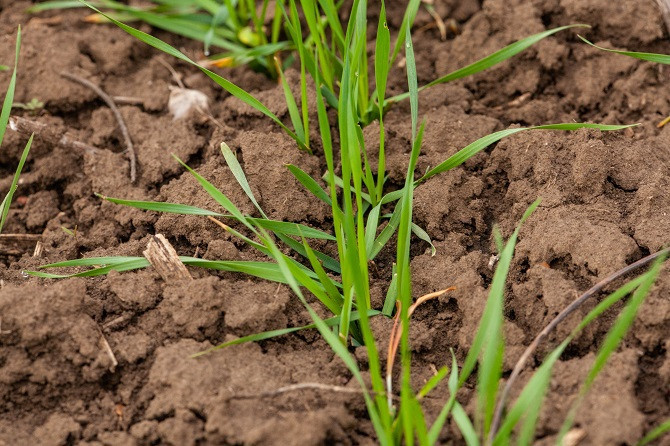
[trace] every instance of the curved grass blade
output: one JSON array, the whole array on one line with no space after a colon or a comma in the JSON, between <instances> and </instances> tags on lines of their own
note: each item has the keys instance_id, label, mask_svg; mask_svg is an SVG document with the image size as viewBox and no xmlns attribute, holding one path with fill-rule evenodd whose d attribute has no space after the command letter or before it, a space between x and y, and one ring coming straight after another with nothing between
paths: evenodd
<instances>
[{"instance_id":1,"label":"curved grass blade","mask_svg":"<svg viewBox=\"0 0 670 446\"><path fill-rule=\"evenodd\" d=\"M427 232L416 224L412 223L411 227L412 233L422 240L428 243L430 247L431 251L431 256L436 256L436 249L432 242L430 237Z\"/></svg>"},{"instance_id":2,"label":"curved grass blade","mask_svg":"<svg viewBox=\"0 0 670 446\"><path fill-rule=\"evenodd\" d=\"M120 199L104 196L100 194L95 194L100 198L115 204L132 207L139 209L159 212L164 213L171 213L185 215L218 216L221 217L226 216L223 214L193 206L175 203Z\"/></svg>"},{"instance_id":3,"label":"curved grass blade","mask_svg":"<svg viewBox=\"0 0 670 446\"><path fill-rule=\"evenodd\" d=\"M245 336L240 338L217 345L211 348L192 355L193 358L205 355L214 351L222 349L231 346L238 345L250 342L255 342L265 340L299 331L317 328L315 323L297 327L293 327L268 331ZM338 326L340 318L339 315L334 317L322 320L329 327ZM360 315L358 311L354 311L351 315L351 321L356 321L360 319ZM368 310L368 317L372 317L380 314L377 310Z\"/></svg>"},{"instance_id":4,"label":"curved grass blade","mask_svg":"<svg viewBox=\"0 0 670 446\"><path fill-rule=\"evenodd\" d=\"M562 123L558 124L552 124L508 129L492 133L481 138L475 141L459 151L437 166L431 169L416 182L420 183L438 174L449 170L458 166L483 149L505 137L527 130L555 130L572 131L584 128L595 129L603 131L611 131L620 130L638 125L639 124L625 125L611 125L584 123Z\"/></svg>"},{"instance_id":5,"label":"curved grass blade","mask_svg":"<svg viewBox=\"0 0 670 446\"><path fill-rule=\"evenodd\" d=\"M128 260L116 262L108 260L110 258L98 258L108 263L99 263L105 266L71 274L56 274L39 271L25 271L26 274L33 276L45 278L59 279L75 277L93 277L107 274L111 271L116 271L121 272L144 268L150 265L148 261L142 257L137 257L133 258L123 258ZM89 266L96 265L91 263L94 259L79 259L42 266L40 268L72 267L79 266Z\"/></svg>"},{"instance_id":6,"label":"curved grass blade","mask_svg":"<svg viewBox=\"0 0 670 446\"><path fill-rule=\"evenodd\" d=\"M589 45L600 50L609 52L630 57L642 60L654 62L664 64L670 64L670 55L659 54L655 53L639 52L626 51L610 49L598 46L594 44L585 38L580 35L577 35L580 39Z\"/></svg>"},{"instance_id":7,"label":"curved grass blade","mask_svg":"<svg viewBox=\"0 0 670 446\"><path fill-rule=\"evenodd\" d=\"M655 440L659 438L666 433L670 431L670 418L655 428L643 437L635 446L644 446Z\"/></svg>"},{"instance_id":8,"label":"curved grass blade","mask_svg":"<svg viewBox=\"0 0 670 446\"><path fill-rule=\"evenodd\" d=\"M545 374L550 373L555 363L568 345L585 327L620 300L629 294L641 284L650 272L629 281L613 292L603 300L581 320L577 327L575 327L567 338L549 354L541 366L535 373L522 392L506 416L493 441L494 446L503 446L510 443L509 437L517 424L524 415L529 412L529 408L536 402L540 404L546 393L546 388L549 384L549 377ZM522 431L526 431L526 442L530 438L530 434L534 427L533 413L530 417L526 417Z\"/></svg>"},{"instance_id":9,"label":"curved grass blade","mask_svg":"<svg viewBox=\"0 0 670 446\"><path fill-rule=\"evenodd\" d=\"M10 188L7 194L3 200L0 206L1 217L0 220L0 233L1 233L7 218L14 193L15 193L19 179L32 144L34 135L31 135L24 149L10 186Z\"/></svg>"},{"instance_id":10,"label":"curved grass blade","mask_svg":"<svg viewBox=\"0 0 670 446\"><path fill-rule=\"evenodd\" d=\"M417 394L417 399L422 399L432 391L436 386L440 384L445 377L449 374L449 366L444 366L434 374L426 383Z\"/></svg>"},{"instance_id":11,"label":"curved grass blade","mask_svg":"<svg viewBox=\"0 0 670 446\"><path fill-rule=\"evenodd\" d=\"M434 80L428 84L421 87L420 91L435 85L448 82L472 75L485 70L499 63L512 57L545 38L556 33L567 29L580 27L585 28L591 27L585 24L574 24L559 27L552 29L533 35L527 37L511 44L498 51L475 62L467 66ZM409 93L404 93L393 97L386 100L385 105L397 102L405 99L409 97Z\"/></svg>"},{"instance_id":12,"label":"curved grass blade","mask_svg":"<svg viewBox=\"0 0 670 446\"><path fill-rule=\"evenodd\" d=\"M285 165L288 169L301 184L316 197L328 205L332 207L332 201L330 197L322 187L309 175L297 166L290 164Z\"/></svg>"}]
</instances>

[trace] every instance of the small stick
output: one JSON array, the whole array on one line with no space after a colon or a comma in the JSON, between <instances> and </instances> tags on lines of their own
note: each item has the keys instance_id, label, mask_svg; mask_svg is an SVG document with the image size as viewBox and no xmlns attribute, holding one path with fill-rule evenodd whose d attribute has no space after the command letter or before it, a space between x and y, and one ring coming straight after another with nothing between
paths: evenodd
<instances>
[{"instance_id":1,"label":"small stick","mask_svg":"<svg viewBox=\"0 0 670 446\"><path fill-rule=\"evenodd\" d=\"M83 150L90 153L97 153L100 149L82 142L71 139L66 133L57 131L43 123L31 120L18 116L14 116L9 119L9 128L12 130L24 135L34 134L47 143L53 145L60 146L67 149Z\"/></svg>"},{"instance_id":2,"label":"small stick","mask_svg":"<svg viewBox=\"0 0 670 446\"><path fill-rule=\"evenodd\" d=\"M100 335L100 344L107 354L111 362L110 371L113 372L118 364L118 362L113 352L100 327L97 327Z\"/></svg>"},{"instance_id":3,"label":"small stick","mask_svg":"<svg viewBox=\"0 0 670 446\"><path fill-rule=\"evenodd\" d=\"M38 240L35 246L34 252L33 253L33 257L34 257L38 258L42 256L43 252L44 246L42 242Z\"/></svg>"},{"instance_id":4,"label":"small stick","mask_svg":"<svg viewBox=\"0 0 670 446\"><path fill-rule=\"evenodd\" d=\"M487 444L491 444L494 436L498 430L502 415L509 392L523 369L527 361L537 348L542 340L558 326L565 319L585 302L599 292L606 286L615 280L640 267L647 265L659 257L670 253L670 248L665 248L655 253L645 257L613 273L599 282L576 299L563 310L540 332L526 349L517 362L511 374L504 387L499 400L497 404L488 439Z\"/></svg>"},{"instance_id":5,"label":"small stick","mask_svg":"<svg viewBox=\"0 0 670 446\"><path fill-rule=\"evenodd\" d=\"M168 283L180 280L193 280L185 266L181 261L173 247L162 234L158 234L149 241L146 249L143 253L146 258L162 277L164 281Z\"/></svg>"},{"instance_id":6,"label":"small stick","mask_svg":"<svg viewBox=\"0 0 670 446\"><path fill-rule=\"evenodd\" d=\"M0 234L0 254L10 256L21 256L29 249L27 245L39 242L41 235L35 234Z\"/></svg>"},{"instance_id":7,"label":"small stick","mask_svg":"<svg viewBox=\"0 0 670 446\"><path fill-rule=\"evenodd\" d=\"M138 105L143 106L144 104L144 99L140 98L141 97L121 96L112 96L112 98L117 105Z\"/></svg>"},{"instance_id":8,"label":"small stick","mask_svg":"<svg viewBox=\"0 0 670 446\"><path fill-rule=\"evenodd\" d=\"M364 390L362 389L317 383L308 382L306 383L300 383L281 387L275 390L262 392L255 394L246 394L232 395L227 399L252 399L268 397L274 397L285 393L302 390L317 390L328 391L337 393L356 394L364 394Z\"/></svg>"},{"instance_id":9,"label":"small stick","mask_svg":"<svg viewBox=\"0 0 670 446\"><path fill-rule=\"evenodd\" d=\"M129 132L121 114L113 99L98 86L90 81L76 75L66 72L60 72L61 76L67 79L80 84L94 91L108 106L112 111L116 119L125 141L126 146L126 150L128 154L130 165L130 175L131 183L135 183L136 179L136 156L133 144Z\"/></svg>"}]
</instances>

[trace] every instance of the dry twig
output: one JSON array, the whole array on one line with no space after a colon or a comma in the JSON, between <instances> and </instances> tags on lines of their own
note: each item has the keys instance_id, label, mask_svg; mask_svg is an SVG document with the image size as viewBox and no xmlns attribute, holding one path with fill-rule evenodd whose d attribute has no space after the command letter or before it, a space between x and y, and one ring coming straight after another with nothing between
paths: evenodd
<instances>
[{"instance_id":1,"label":"dry twig","mask_svg":"<svg viewBox=\"0 0 670 446\"><path fill-rule=\"evenodd\" d=\"M643 266L647 265L663 255L670 253L670 248L666 248L655 253L645 257L619 270L599 282L576 299L563 310L540 332L526 349L517 362L511 374L504 387L497 405L489 436L489 444L495 435L499 427L502 417L502 413L504 409L509 392L521 373L527 361L544 339L564 320L585 302L601 291L608 285L617 279Z\"/></svg>"},{"instance_id":2,"label":"dry twig","mask_svg":"<svg viewBox=\"0 0 670 446\"><path fill-rule=\"evenodd\" d=\"M33 243L37 243L41 239L41 235L35 234L0 234L0 254L3 255L20 256L29 251Z\"/></svg>"},{"instance_id":3,"label":"dry twig","mask_svg":"<svg viewBox=\"0 0 670 446\"><path fill-rule=\"evenodd\" d=\"M125 141L126 149L130 164L130 175L131 183L135 183L136 179L136 156L133 144L128 129L118 108L114 100L97 85L86 79L76 75L66 72L60 72L61 76L67 79L80 84L94 91L108 106L112 111L116 119Z\"/></svg>"},{"instance_id":4,"label":"dry twig","mask_svg":"<svg viewBox=\"0 0 670 446\"><path fill-rule=\"evenodd\" d=\"M146 258L162 277L165 282L172 282L180 280L194 280L183 263L182 263L173 247L162 234L158 234L149 241L146 249L143 253Z\"/></svg>"},{"instance_id":5,"label":"dry twig","mask_svg":"<svg viewBox=\"0 0 670 446\"><path fill-rule=\"evenodd\" d=\"M62 147L67 149L82 150L91 153L95 153L100 150L95 147L79 141L74 140L64 132L58 131L46 124L18 116L14 116L9 119L9 128L23 135L29 135L34 134L48 144Z\"/></svg>"},{"instance_id":6,"label":"dry twig","mask_svg":"<svg viewBox=\"0 0 670 446\"><path fill-rule=\"evenodd\" d=\"M354 388L318 383L307 382L305 383L299 383L285 386L271 391L267 391L254 394L239 394L230 396L228 399L254 399L279 396L286 393L303 390L317 390L324 391L347 394L364 394L364 390L359 388Z\"/></svg>"}]
</instances>

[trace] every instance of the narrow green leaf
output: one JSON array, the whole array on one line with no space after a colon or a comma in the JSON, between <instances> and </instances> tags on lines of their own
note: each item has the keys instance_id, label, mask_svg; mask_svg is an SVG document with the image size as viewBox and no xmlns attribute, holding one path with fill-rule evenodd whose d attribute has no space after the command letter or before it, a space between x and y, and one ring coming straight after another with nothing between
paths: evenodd
<instances>
[{"instance_id":1,"label":"narrow green leaf","mask_svg":"<svg viewBox=\"0 0 670 446\"><path fill-rule=\"evenodd\" d=\"M8 123L14 98L20 49L21 45L21 27L19 26L17 31L17 35L15 49L15 56L14 67L0 113L0 144L2 144Z\"/></svg>"},{"instance_id":2,"label":"narrow green leaf","mask_svg":"<svg viewBox=\"0 0 670 446\"><path fill-rule=\"evenodd\" d=\"M312 323L307 325L274 330L258 333L242 337L234 340L219 344L209 349L197 353L191 356L193 357L197 357L205 355L214 351L235 345L238 345L250 342L256 342L281 336L295 332L316 328L316 324ZM322 321L329 327L335 326L339 323L340 317L336 316ZM359 320L360 316L358 311L353 311L351 317L352 322ZM368 316L371 317L381 314L377 311L373 310L368 310Z\"/></svg>"},{"instance_id":3,"label":"narrow green leaf","mask_svg":"<svg viewBox=\"0 0 670 446\"><path fill-rule=\"evenodd\" d=\"M224 216L224 214L219 213L200 208L193 206L175 203L132 200L119 199L96 194L100 198L115 204L132 207L139 209L167 213L172 213L184 215L220 216Z\"/></svg>"},{"instance_id":4,"label":"narrow green leaf","mask_svg":"<svg viewBox=\"0 0 670 446\"><path fill-rule=\"evenodd\" d=\"M644 446L655 440L659 438L666 433L670 431L670 418L652 430L641 439L635 446Z\"/></svg>"},{"instance_id":5,"label":"narrow green leaf","mask_svg":"<svg viewBox=\"0 0 670 446\"><path fill-rule=\"evenodd\" d=\"M0 207L1 212L0 225L0 233L2 232L9 210L19 179L32 144L33 138L34 135L31 135L23 151L9 190Z\"/></svg>"},{"instance_id":6,"label":"narrow green leaf","mask_svg":"<svg viewBox=\"0 0 670 446\"><path fill-rule=\"evenodd\" d=\"M297 166L291 164L285 165L288 169L301 184L316 197L330 206L332 205L331 199L325 190L309 175Z\"/></svg>"},{"instance_id":7,"label":"narrow green leaf","mask_svg":"<svg viewBox=\"0 0 670 446\"><path fill-rule=\"evenodd\" d=\"M419 238L429 244L431 251L431 256L435 256L436 252L436 248L433 244L431 239L427 232L420 227L414 223L412 223L411 228L412 232Z\"/></svg>"},{"instance_id":8,"label":"narrow green leaf","mask_svg":"<svg viewBox=\"0 0 670 446\"><path fill-rule=\"evenodd\" d=\"M422 399L432 391L435 387L441 383L444 378L448 375L449 371L449 366L443 366L430 378L422 388L417 395L417 399Z\"/></svg>"},{"instance_id":9,"label":"narrow green leaf","mask_svg":"<svg viewBox=\"0 0 670 446\"><path fill-rule=\"evenodd\" d=\"M533 35L529 36L514 43L467 66L434 80L420 89L420 91L435 85L452 81L478 73L514 56L543 39L553 34L567 29L579 27L590 27L589 25L581 24L573 24L552 29ZM387 104L398 102L407 98L410 93L405 93L385 100Z\"/></svg>"},{"instance_id":10,"label":"narrow green leaf","mask_svg":"<svg viewBox=\"0 0 670 446\"><path fill-rule=\"evenodd\" d=\"M594 44L585 38L580 35L577 35L580 39L589 45L603 51L605 51L638 59L664 64L670 64L670 55L652 53L640 52L624 51L605 48Z\"/></svg>"},{"instance_id":11,"label":"narrow green leaf","mask_svg":"<svg viewBox=\"0 0 670 446\"><path fill-rule=\"evenodd\" d=\"M637 125L610 125L583 123L562 123L527 127L513 128L500 131L487 135L475 141L459 151L437 166L431 169L416 182L420 183L438 174L449 170L460 165L480 151L505 137L527 130L557 130L572 131L584 128L595 129L603 131L611 131L620 130Z\"/></svg>"},{"instance_id":12,"label":"narrow green leaf","mask_svg":"<svg viewBox=\"0 0 670 446\"><path fill-rule=\"evenodd\" d=\"M622 311L612 327L609 331L602 345L597 354L593 365L581 386L578 397L573 403L559 434L559 441L568 432L574 421L577 411L596 378L603 369L609 358L619 345L621 341L633 323L639 308L646 298L649 291L653 285L660 270L665 257L661 257L655 262L643 281L635 291L627 305Z\"/></svg>"}]
</instances>

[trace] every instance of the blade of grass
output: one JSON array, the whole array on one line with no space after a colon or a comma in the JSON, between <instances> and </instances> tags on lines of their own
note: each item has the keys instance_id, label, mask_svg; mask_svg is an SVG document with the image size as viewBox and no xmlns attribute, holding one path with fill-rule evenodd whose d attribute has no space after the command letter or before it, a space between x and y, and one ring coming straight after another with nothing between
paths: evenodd
<instances>
[{"instance_id":1,"label":"blade of grass","mask_svg":"<svg viewBox=\"0 0 670 446\"><path fill-rule=\"evenodd\" d=\"M17 35L15 47L15 56L14 67L0 113L0 144L2 143L7 127L12 106L14 102L14 96L16 84L17 73L21 43L21 27L19 26L17 31Z\"/></svg>"},{"instance_id":2,"label":"blade of grass","mask_svg":"<svg viewBox=\"0 0 670 446\"><path fill-rule=\"evenodd\" d=\"M529 217L539 204L539 198L527 209L514 232L501 253L499 262L495 272L489 295L479 326L477 333L469 350L460 373L457 388L461 387L469 377L474 369L485 342L485 337L491 333L488 325L495 316L500 307L501 290L504 291L504 283L508 273L517 237L522 223ZM429 434L432 442L436 441L449 413L452 409L455 402L455 394L453 391L449 400L444 406L430 430ZM483 399L488 396L480 391ZM489 377L492 372L488 372Z\"/></svg>"},{"instance_id":3,"label":"blade of grass","mask_svg":"<svg viewBox=\"0 0 670 446\"><path fill-rule=\"evenodd\" d=\"M386 20L386 12L384 0L382 0L378 25L375 47L375 76L380 132L377 176L377 196L381 197L383 193L383 189L386 165L385 158L385 134L383 122L383 111L388 75L390 68L390 33Z\"/></svg>"},{"instance_id":4,"label":"blade of grass","mask_svg":"<svg viewBox=\"0 0 670 446\"><path fill-rule=\"evenodd\" d=\"M0 232L1 233L7 218L14 193L15 193L19 179L32 144L34 135L31 135L24 149L11 183L10 188L1 205Z\"/></svg>"},{"instance_id":5,"label":"blade of grass","mask_svg":"<svg viewBox=\"0 0 670 446\"><path fill-rule=\"evenodd\" d=\"M644 446L655 440L659 438L666 433L670 431L670 418L655 428L643 437L635 446Z\"/></svg>"},{"instance_id":6,"label":"blade of grass","mask_svg":"<svg viewBox=\"0 0 670 446\"><path fill-rule=\"evenodd\" d=\"M492 133L481 138L470 144L453 155L446 160L430 170L416 182L420 183L438 174L449 170L458 166L483 149L505 137L527 130L555 130L572 131L584 128L595 129L603 131L611 131L620 130L638 125L639 124L627 125L610 125L583 123L562 123L558 124L552 124L508 129Z\"/></svg>"},{"instance_id":7,"label":"blade of grass","mask_svg":"<svg viewBox=\"0 0 670 446\"><path fill-rule=\"evenodd\" d=\"M236 345L238 345L250 342L256 342L281 336L295 332L316 328L316 324L312 323L307 325L274 330L258 333L242 337L234 340L219 344L209 349L197 353L191 356L194 357L199 357L217 350ZM329 327L337 326L339 324L340 316L337 316L322 320ZM361 318L357 310L351 313L351 321L353 322L358 320ZM368 317L372 317L380 314L377 310L368 310Z\"/></svg>"},{"instance_id":8,"label":"blade of grass","mask_svg":"<svg viewBox=\"0 0 670 446\"><path fill-rule=\"evenodd\" d=\"M552 29L533 35L527 37L511 44L496 52L460 69L434 80L428 84L421 87L420 91L435 85L452 81L478 73L514 56L543 39L553 34L567 29L580 27L586 28L591 26L583 24L574 24L559 27ZM405 93L387 99L385 105L391 104L405 99L409 97L409 93Z\"/></svg>"},{"instance_id":9,"label":"blade of grass","mask_svg":"<svg viewBox=\"0 0 670 446\"><path fill-rule=\"evenodd\" d=\"M337 335L332 332L327 325L310 306L304 297L297 283L291 273L283 256L276 246L268 236L265 239L268 248L273 254L276 261L286 280L293 291L299 298L307 310L320 333L333 350L343 361L360 385L364 393L364 396L370 417L374 427L379 436L380 443L384 445L390 445L393 441L385 434L389 430L385 427L389 422L385 422L369 394L367 387L356 362L353 357L342 343ZM361 320L367 320L367 312L360 312Z\"/></svg>"},{"instance_id":10,"label":"blade of grass","mask_svg":"<svg viewBox=\"0 0 670 446\"><path fill-rule=\"evenodd\" d=\"M309 175L297 166L291 164L285 165L288 169L301 184L316 197L328 205L332 207L332 201L327 192Z\"/></svg>"},{"instance_id":11,"label":"blade of grass","mask_svg":"<svg viewBox=\"0 0 670 446\"><path fill-rule=\"evenodd\" d=\"M453 417L467 445L468 446L479 446L479 439L470 419L461 405L458 401L454 400L452 412ZM452 371L448 383L449 390L452 395L455 396L459 388L458 367L455 355L452 349L451 351L452 361Z\"/></svg>"},{"instance_id":12,"label":"blade of grass","mask_svg":"<svg viewBox=\"0 0 670 446\"><path fill-rule=\"evenodd\" d=\"M638 59L664 64L670 64L670 55L660 54L655 53L637 52L617 50L605 48L594 44L585 38L580 35L577 35L580 39L589 45L600 50L605 51Z\"/></svg>"}]
</instances>

